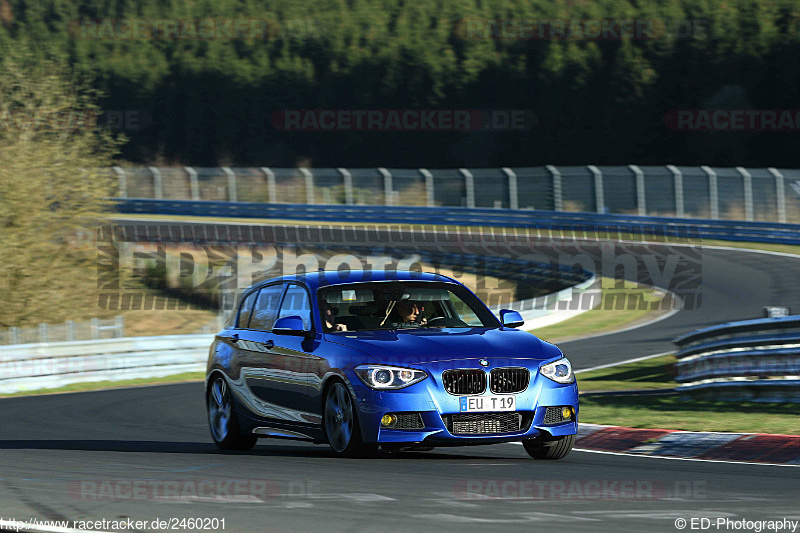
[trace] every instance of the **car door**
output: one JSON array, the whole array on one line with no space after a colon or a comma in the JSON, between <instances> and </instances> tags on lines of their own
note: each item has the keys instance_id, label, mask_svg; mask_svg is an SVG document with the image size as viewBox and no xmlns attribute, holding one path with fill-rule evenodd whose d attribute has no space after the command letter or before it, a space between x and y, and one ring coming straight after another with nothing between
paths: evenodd
<instances>
[{"instance_id":1,"label":"car door","mask_svg":"<svg viewBox=\"0 0 800 533\"><path fill-rule=\"evenodd\" d=\"M237 365L240 371L237 387L241 394L240 398L253 413L264 419L281 420L292 418L291 414L286 412L279 382L276 373L280 372L275 359L273 350L275 336L271 331L274 324L286 284L279 282L262 287L254 298L252 312L246 325L240 323L237 332L239 337L236 343Z\"/></svg>"},{"instance_id":2,"label":"car door","mask_svg":"<svg viewBox=\"0 0 800 533\"><path fill-rule=\"evenodd\" d=\"M288 335L275 335L272 355L276 372L276 382L274 386L279 390L286 409L291 410L299 417L297 421L305 423L317 424L321 423L318 410L312 403L312 396L310 388L310 378L315 375L316 358L313 354L314 350L319 347L319 342L316 338ZM292 316L298 316L302 319L305 331L314 331L310 294L307 288L297 283L290 283L284 293L277 319Z\"/></svg>"}]
</instances>

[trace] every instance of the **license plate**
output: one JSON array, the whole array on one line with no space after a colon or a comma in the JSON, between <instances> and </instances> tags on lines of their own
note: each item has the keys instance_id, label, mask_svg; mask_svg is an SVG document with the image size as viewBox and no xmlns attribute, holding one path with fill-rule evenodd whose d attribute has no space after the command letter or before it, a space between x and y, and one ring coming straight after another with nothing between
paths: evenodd
<instances>
[{"instance_id":1,"label":"license plate","mask_svg":"<svg viewBox=\"0 0 800 533\"><path fill-rule=\"evenodd\" d=\"M460 412L487 412L510 411L515 411L515 396L511 395L485 395L481 396L460 397Z\"/></svg>"}]
</instances>

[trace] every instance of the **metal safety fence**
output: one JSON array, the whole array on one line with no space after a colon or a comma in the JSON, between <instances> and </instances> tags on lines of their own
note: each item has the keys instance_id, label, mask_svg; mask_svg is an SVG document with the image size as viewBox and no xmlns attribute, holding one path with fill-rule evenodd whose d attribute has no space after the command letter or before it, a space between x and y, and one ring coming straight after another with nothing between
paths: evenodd
<instances>
[{"instance_id":1,"label":"metal safety fence","mask_svg":"<svg viewBox=\"0 0 800 533\"><path fill-rule=\"evenodd\" d=\"M674 341L679 348L676 381L682 384L676 390L686 394L716 400L776 402L800 402L800 315L789 316L727 323L699 330L680 337Z\"/></svg>"},{"instance_id":2,"label":"metal safety fence","mask_svg":"<svg viewBox=\"0 0 800 533\"><path fill-rule=\"evenodd\" d=\"M800 222L800 169L663 166L547 166L459 169L338 168L200 167L114 167L121 198L268 203L273 204L414 206L523 209L724 220L779 222Z\"/></svg>"},{"instance_id":3,"label":"metal safety fence","mask_svg":"<svg viewBox=\"0 0 800 533\"><path fill-rule=\"evenodd\" d=\"M109 319L94 318L84 321L67 321L62 324L55 324L41 323L34 327L13 327L0 329L0 345L9 345L33 343L40 343L118 338L125 336L124 317L120 315Z\"/></svg>"}]
</instances>

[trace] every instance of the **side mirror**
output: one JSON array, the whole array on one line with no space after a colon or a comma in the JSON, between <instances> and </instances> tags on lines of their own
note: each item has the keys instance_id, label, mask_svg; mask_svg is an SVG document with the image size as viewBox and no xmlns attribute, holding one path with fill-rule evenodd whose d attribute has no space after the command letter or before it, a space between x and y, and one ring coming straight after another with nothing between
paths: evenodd
<instances>
[{"instance_id":1,"label":"side mirror","mask_svg":"<svg viewBox=\"0 0 800 533\"><path fill-rule=\"evenodd\" d=\"M504 309L500 311L500 316L503 326L511 328L515 328L523 325L524 321L520 313L516 311Z\"/></svg>"},{"instance_id":2,"label":"side mirror","mask_svg":"<svg viewBox=\"0 0 800 533\"><path fill-rule=\"evenodd\" d=\"M272 333L280 335L286 335L308 337L312 334L310 331L305 330L302 318L299 316L295 315L286 317L280 318L275 322L272 331Z\"/></svg>"}]
</instances>

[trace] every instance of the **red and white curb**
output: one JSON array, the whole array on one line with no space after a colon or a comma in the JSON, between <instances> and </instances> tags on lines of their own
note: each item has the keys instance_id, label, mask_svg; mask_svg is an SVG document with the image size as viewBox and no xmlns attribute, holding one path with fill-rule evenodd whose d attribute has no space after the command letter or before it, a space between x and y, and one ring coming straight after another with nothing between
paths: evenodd
<instances>
[{"instance_id":1,"label":"red and white curb","mask_svg":"<svg viewBox=\"0 0 800 533\"><path fill-rule=\"evenodd\" d=\"M770 464L800 465L800 435L787 435L735 433L696 432L659 429L642 429L580 423L575 448L590 451L612 452L647 456L687 458L702 460L759 463Z\"/></svg>"}]
</instances>

